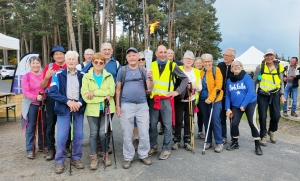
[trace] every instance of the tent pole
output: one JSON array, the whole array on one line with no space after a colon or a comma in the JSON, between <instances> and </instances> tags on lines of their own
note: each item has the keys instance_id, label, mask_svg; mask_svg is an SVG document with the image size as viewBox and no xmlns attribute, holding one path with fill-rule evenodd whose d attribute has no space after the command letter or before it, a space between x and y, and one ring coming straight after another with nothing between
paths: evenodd
<instances>
[{"instance_id":1,"label":"tent pole","mask_svg":"<svg viewBox=\"0 0 300 181\"><path fill-rule=\"evenodd\" d=\"M17 72L18 76L18 94L20 94L20 68L18 68ZM19 67L20 61L20 53L18 49L17 51L17 55L18 65L17 66Z\"/></svg>"}]
</instances>

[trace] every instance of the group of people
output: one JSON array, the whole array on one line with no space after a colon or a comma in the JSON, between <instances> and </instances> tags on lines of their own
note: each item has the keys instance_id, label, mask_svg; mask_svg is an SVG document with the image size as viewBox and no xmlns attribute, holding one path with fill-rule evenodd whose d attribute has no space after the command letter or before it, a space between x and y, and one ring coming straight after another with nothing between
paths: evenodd
<instances>
[{"instance_id":1,"label":"group of people","mask_svg":"<svg viewBox=\"0 0 300 181\"><path fill-rule=\"evenodd\" d=\"M29 159L33 159L34 136L38 109L40 100L45 103L44 117L45 121L45 146L47 151L46 160L56 160L55 173L63 173L65 160L70 155L72 164L78 169L84 168L84 164L80 160L82 156L83 126L84 115L87 118L90 130L89 142L90 146L90 169L95 171L98 167L98 156L103 157L104 166L113 165L110 156L111 150L109 146L111 134L110 121L115 114L119 117L123 136L123 169L130 169L136 150L140 160L146 165L151 165L151 156L158 152L158 122L161 122L164 137L159 157L160 161L167 159L173 150L179 149L182 137L184 142L183 146L188 152L192 150L191 140L193 135L190 129L190 123L191 113L197 113L198 122L198 138L206 140L206 149L214 148L215 152L220 153L227 142L227 118L230 118L230 127L231 143L226 149L230 151L239 148L238 140L239 134L239 123L245 111L255 144L255 151L256 155L262 155L261 145L266 146L268 134L272 143L276 142L275 134L280 116L280 101L286 103L283 81L288 81L287 86L293 87L298 84L294 64L287 72L284 79L284 68L275 58L275 52L271 49L266 50L261 64L257 66L253 79L244 71L242 63L238 59L234 61L236 53L234 49L228 48L223 55L224 61L215 66L213 64L213 55L204 53L201 57L195 57L192 51L186 51L181 61L175 60L174 51L162 45L158 46L155 52L155 58L150 67L145 67L145 56L134 47L130 47L126 52L127 65L121 66L119 62L112 57L113 51L111 43L103 43L100 52L96 53L91 49L85 50L83 63L78 64L79 54L74 51L66 51L60 46L54 46L51 52L54 62L47 65L41 73L41 60L37 57L33 57L28 61L32 70L22 77L22 87L24 96L22 117L26 122L26 149ZM267 111L268 107L270 112L270 125L268 131L266 127ZM38 151L43 151L41 136L39 132ZM256 125L256 109L258 109L260 128ZM54 138L57 123L57 139ZM70 143L73 149L70 153ZM294 110L292 106L292 115Z\"/></svg>"}]
</instances>

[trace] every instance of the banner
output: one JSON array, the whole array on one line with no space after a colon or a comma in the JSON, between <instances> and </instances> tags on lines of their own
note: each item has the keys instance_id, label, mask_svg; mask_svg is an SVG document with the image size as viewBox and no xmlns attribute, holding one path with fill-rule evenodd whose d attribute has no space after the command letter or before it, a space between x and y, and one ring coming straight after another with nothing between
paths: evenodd
<instances>
[{"instance_id":1,"label":"banner","mask_svg":"<svg viewBox=\"0 0 300 181\"><path fill-rule=\"evenodd\" d=\"M146 68L147 70L151 70L151 66L153 57L153 51L152 51L149 49L145 50L144 52L146 64Z\"/></svg>"}]
</instances>

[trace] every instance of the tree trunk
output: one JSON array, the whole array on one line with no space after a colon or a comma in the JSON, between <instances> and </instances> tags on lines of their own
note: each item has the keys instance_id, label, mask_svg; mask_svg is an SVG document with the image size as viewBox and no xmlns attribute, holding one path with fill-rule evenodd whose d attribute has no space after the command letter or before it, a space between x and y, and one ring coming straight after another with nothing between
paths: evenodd
<instances>
[{"instance_id":1,"label":"tree trunk","mask_svg":"<svg viewBox=\"0 0 300 181\"><path fill-rule=\"evenodd\" d=\"M33 35L31 31L30 34L30 38L29 45L30 45L29 48L30 46L29 52L32 52L33 50Z\"/></svg>"},{"instance_id":2,"label":"tree trunk","mask_svg":"<svg viewBox=\"0 0 300 181\"><path fill-rule=\"evenodd\" d=\"M106 23L105 25L106 21L106 0L103 0L103 4L102 17L102 22L101 37L101 44L104 42L106 42L106 33L107 29L106 28ZM101 48L100 46L99 50Z\"/></svg>"},{"instance_id":3,"label":"tree trunk","mask_svg":"<svg viewBox=\"0 0 300 181\"><path fill-rule=\"evenodd\" d=\"M134 44L133 42L134 47L138 47L138 41L139 27L140 22L139 24L139 22L138 13L135 13L134 22L135 22L134 31ZM138 6L138 2L136 1L135 1L135 7L137 10Z\"/></svg>"},{"instance_id":4,"label":"tree trunk","mask_svg":"<svg viewBox=\"0 0 300 181\"><path fill-rule=\"evenodd\" d=\"M82 50L83 52L82 47L82 41L81 28L81 24L79 19L77 16L77 23L78 37L78 42L79 52L78 52L80 56L79 57L79 62L82 62L83 61L83 57L82 54L83 56ZM79 14L79 10L77 13Z\"/></svg>"},{"instance_id":5,"label":"tree trunk","mask_svg":"<svg viewBox=\"0 0 300 181\"><path fill-rule=\"evenodd\" d=\"M7 65L8 63L8 51L7 50L3 50L3 61L4 65ZM5 19L4 15L2 16L3 18L3 34L7 35L6 34L6 32Z\"/></svg>"},{"instance_id":6,"label":"tree trunk","mask_svg":"<svg viewBox=\"0 0 300 181\"><path fill-rule=\"evenodd\" d=\"M143 25L144 35L143 33L144 37L144 49L145 51L148 47L148 30L149 28L147 23L146 22L146 17L145 10L147 5L146 4L146 0L142 0L143 16Z\"/></svg>"},{"instance_id":7,"label":"tree trunk","mask_svg":"<svg viewBox=\"0 0 300 181\"><path fill-rule=\"evenodd\" d=\"M95 36L95 32L94 25L93 25L91 30L92 32L91 31L92 39L92 48L95 52L96 51L96 47Z\"/></svg>"},{"instance_id":8,"label":"tree trunk","mask_svg":"<svg viewBox=\"0 0 300 181\"><path fill-rule=\"evenodd\" d=\"M58 24L55 26L57 26L57 30L58 38L58 44L61 45L61 41L60 30Z\"/></svg>"},{"instance_id":9,"label":"tree trunk","mask_svg":"<svg viewBox=\"0 0 300 181\"><path fill-rule=\"evenodd\" d=\"M67 27L67 38L68 50L72 49L71 48L70 37L69 33L70 35L69 30Z\"/></svg>"},{"instance_id":10,"label":"tree trunk","mask_svg":"<svg viewBox=\"0 0 300 181\"><path fill-rule=\"evenodd\" d=\"M46 41L46 36L42 36L42 53L43 51L42 55L43 53L42 57L44 58L42 58L43 64L44 67L48 62L47 46Z\"/></svg>"},{"instance_id":11,"label":"tree trunk","mask_svg":"<svg viewBox=\"0 0 300 181\"><path fill-rule=\"evenodd\" d=\"M97 0L96 5L96 9L98 26L97 25L98 30L98 34L99 42L98 41L99 45L99 50L100 50L102 42L102 36L101 25L100 20L101 16L100 18L99 4ZM93 50L96 51L96 49ZM93 20L93 17L92 18Z\"/></svg>"},{"instance_id":12,"label":"tree trunk","mask_svg":"<svg viewBox=\"0 0 300 181\"><path fill-rule=\"evenodd\" d=\"M116 0L113 0L113 48L114 52L113 50L114 58L116 55L116 25L117 21L116 20Z\"/></svg>"},{"instance_id":13,"label":"tree trunk","mask_svg":"<svg viewBox=\"0 0 300 181\"><path fill-rule=\"evenodd\" d=\"M72 49L73 51L77 51L77 49L76 44L74 31L72 21L72 16L70 4L70 0L66 0L66 10L68 26L70 38Z\"/></svg>"},{"instance_id":14,"label":"tree trunk","mask_svg":"<svg viewBox=\"0 0 300 181\"><path fill-rule=\"evenodd\" d=\"M54 26L54 30L53 39L53 43L54 45L58 45L58 38L57 33L58 35L57 30L57 26Z\"/></svg>"}]
</instances>

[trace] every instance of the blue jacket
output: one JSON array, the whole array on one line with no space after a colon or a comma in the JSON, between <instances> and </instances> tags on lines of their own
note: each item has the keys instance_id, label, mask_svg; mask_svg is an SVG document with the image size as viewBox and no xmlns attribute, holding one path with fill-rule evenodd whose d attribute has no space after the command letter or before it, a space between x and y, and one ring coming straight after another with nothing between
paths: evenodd
<instances>
[{"instance_id":1,"label":"blue jacket","mask_svg":"<svg viewBox=\"0 0 300 181\"><path fill-rule=\"evenodd\" d=\"M66 94L67 92L66 88L67 84L67 68L63 70L56 72L52 77L52 81L50 87L50 89L48 95L56 101L55 104L54 110L56 115L65 115L68 106L66 104L69 99L68 99ZM81 114L83 114L85 110L86 104L82 98L81 93L80 95L80 90L82 86L82 80L84 73L81 73L83 72L77 70L77 75L79 82L79 98L78 102L81 102L82 106L80 107L79 112Z\"/></svg>"},{"instance_id":2,"label":"blue jacket","mask_svg":"<svg viewBox=\"0 0 300 181\"><path fill-rule=\"evenodd\" d=\"M230 105L231 105L237 108L243 107L246 108L249 103L252 103L256 101L257 97L256 93L255 92L252 78L248 74L244 74L246 75L240 80L236 82L232 82L229 77L228 81L227 79L226 88L225 108L225 110L230 109Z\"/></svg>"}]
</instances>

